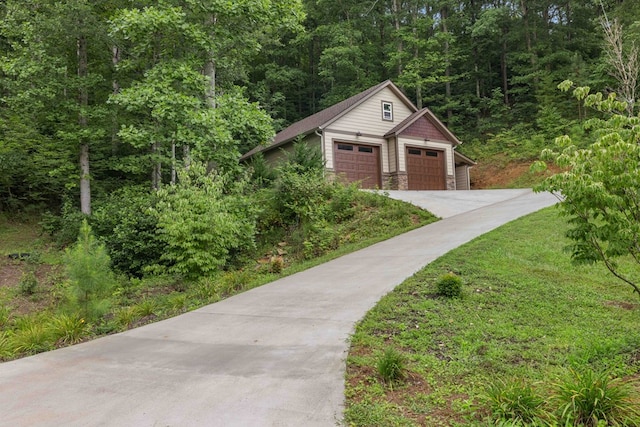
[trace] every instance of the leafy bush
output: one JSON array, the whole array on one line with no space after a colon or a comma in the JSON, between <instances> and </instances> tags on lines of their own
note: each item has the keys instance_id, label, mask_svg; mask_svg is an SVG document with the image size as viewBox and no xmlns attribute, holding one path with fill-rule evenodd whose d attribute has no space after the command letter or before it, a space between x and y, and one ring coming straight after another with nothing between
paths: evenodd
<instances>
[{"instance_id":1,"label":"leafy bush","mask_svg":"<svg viewBox=\"0 0 640 427\"><path fill-rule=\"evenodd\" d=\"M110 269L110 259L104 246L96 241L86 220L82 224L76 245L66 250L64 261L71 285L70 287L72 304L80 309L84 318L93 320L103 315L108 309L108 297L115 284L115 280Z\"/></svg>"},{"instance_id":2,"label":"leafy bush","mask_svg":"<svg viewBox=\"0 0 640 427\"><path fill-rule=\"evenodd\" d=\"M261 152L252 157L249 163L251 174L251 182L258 188L269 187L276 178L276 172L266 161Z\"/></svg>"},{"instance_id":3,"label":"leafy bush","mask_svg":"<svg viewBox=\"0 0 640 427\"><path fill-rule=\"evenodd\" d=\"M379 358L377 362L377 371L382 380L387 384L391 385L396 382L404 379L406 367L405 368L406 361L405 357L399 352L390 346Z\"/></svg>"},{"instance_id":4,"label":"leafy bush","mask_svg":"<svg viewBox=\"0 0 640 427\"><path fill-rule=\"evenodd\" d=\"M113 193L108 199L97 206L91 218L92 228L105 244L112 262L112 266L119 271L137 277L142 277L145 268L160 263L160 258L166 247L166 243L159 238L157 231L158 227L157 218L152 211L158 200L155 193L141 187L125 187Z\"/></svg>"},{"instance_id":5,"label":"leafy bush","mask_svg":"<svg viewBox=\"0 0 640 427\"><path fill-rule=\"evenodd\" d=\"M454 273L450 272L439 277L439 278L436 284L437 288L437 294L449 298L453 298L460 297L462 293L462 279L456 275Z\"/></svg>"},{"instance_id":6,"label":"leafy bush","mask_svg":"<svg viewBox=\"0 0 640 427\"><path fill-rule=\"evenodd\" d=\"M83 220L87 218L68 198L63 204L59 215L48 212L44 214L41 224L43 231L54 237L55 243L60 247L64 247L69 245L78 239L78 231L80 228Z\"/></svg>"},{"instance_id":7,"label":"leafy bush","mask_svg":"<svg viewBox=\"0 0 640 427\"><path fill-rule=\"evenodd\" d=\"M555 392L551 399L559 406L559 418L562 424L575 426L596 427L604 420L605 425L618 426L640 426L640 400L630 383L617 379L611 379L606 371L598 372L588 369L582 373L572 370L570 376L555 384Z\"/></svg>"},{"instance_id":8,"label":"leafy bush","mask_svg":"<svg viewBox=\"0 0 640 427\"><path fill-rule=\"evenodd\" d=\"M510 421L518 425L530 425L543 419L549 418L544 408L544 399L537 395L531 386L522 382L517 381L507 382L500 379L489 384L485 392L485 400L487 401L493 420L497 422L506 421Z\"/></svg>"},{"instance_id":9,"label":"leafy bush","mask_svg":"<svg viewBox=\"0 0 640 427\"><path fill-rule=\"evenodd\" d=\"M21 294L26 296L34 294L38 286L38 281L36 276L33 271L26 271L22 276L18 284L19 289Z\"/></svg>"},{"instance_id":10,"label":"leafy bush","mask_svg":"<svg viewBox=\"0 0 640 427\"><path fill-rule=\"evenodd\" d=\"M84 319L76 315L71 315L63 313L52 318L49 325L53 340L58 343L63 344L74 344L79 342L88 335L88 326Z\"/></svg>"},{"instance_id":11,"label":"leafy bush","mask_svg":"<svg viewBox=\"0 0 640 427\"><path fill-rule=\"evenodd\" d=\"M207 173L204 165L195 163L188 170L179 172L179 183L158 191L159 201L155 209L158 219L159 237L166 245L165 251L160 258L168 264L168 272L193 280L221 269L235 253L255 247L255 239L257 209L243 193L246 182L229 183L224 177L213 173Z\"/></svg>"},{"instance_id":12,"label":"leafy bush","mask_svg":"<svg viewBox=\"0 0 640 427\"><path fill-rule=\"evenodd\" d=\"M322 158L322 154L319 146L315 146L302 142L303 137L298 137L292 145L292 151L283 151L285 155L285 163L284 168L301 175L309 173L314 174L322 174L324 167L324 162Z\"/></svg>"}]
</instances>

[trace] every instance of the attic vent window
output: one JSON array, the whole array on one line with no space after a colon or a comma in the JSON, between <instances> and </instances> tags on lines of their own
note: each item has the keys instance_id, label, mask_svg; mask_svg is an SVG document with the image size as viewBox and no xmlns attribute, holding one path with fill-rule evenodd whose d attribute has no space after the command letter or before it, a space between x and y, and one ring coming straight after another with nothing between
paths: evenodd
<instances>
[{"instance_id":1,"label":"attic vent window","mask_svg":"<svg viewBox=\"0 0 640 427\"><path fill-rule=\"evenodd\" d=\"M393 121L393 104L390 102L382 101L382 119L386 121Z\"/></svg>"}]
</instances>

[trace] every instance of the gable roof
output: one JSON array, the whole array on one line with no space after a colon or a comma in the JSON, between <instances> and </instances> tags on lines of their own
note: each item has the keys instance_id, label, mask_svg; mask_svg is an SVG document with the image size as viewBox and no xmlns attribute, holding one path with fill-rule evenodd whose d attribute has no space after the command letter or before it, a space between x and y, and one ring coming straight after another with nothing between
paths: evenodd
<instances>
[{"instance_id":1,"label":"gable roof","mask_svg":"<svg viewBox=\"0 0 640 427\"><path fill-rule=\"evenodd\" d=\"M406 96L389 79L379 84L316 113L292 124L288 127L276 134L271 144L258 146L248 152L241 157L242 161L259 152L266 151L279 147L301 135L306 135L324 128L350 111L381 90L388 87L399 98L413 111L417 109Z\"/></svg>"},{"instance_id":2,"label":"gable roof","mask_svg":"<svg viewBox=\"0 0 640 427\"><path fill-rule=\"evenodd\" d=\"M425 108L415 112L397 125L386 134L385 138L399 135L406 129L422 117L424 117L429 121L444 135L452 142L456 145L462 144L453 133L435 116L431 110L425 107Z\"/></svg>"}]
</instances>

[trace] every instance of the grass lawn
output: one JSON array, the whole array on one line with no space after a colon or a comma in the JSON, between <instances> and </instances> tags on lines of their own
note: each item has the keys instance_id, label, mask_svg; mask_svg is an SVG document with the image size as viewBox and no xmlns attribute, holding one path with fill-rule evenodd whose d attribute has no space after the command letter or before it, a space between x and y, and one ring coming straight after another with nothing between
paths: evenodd
<instances>
[{"instance_id":1,"label":"grass lawn","mask_svg":"<svg viewBox=\"0 0 640 427\"><path fill-rule=\"evenodd\" d=\"M603 266L573 266L564 248L568 242L563 236L566 226L555 208L549 208L506 225L455 250L429 265L385 297L357 326L347 363L345 421L350 426L444 426L495 425L486 396L490 385L521 384L545 400L543 406L548 412L554 411L554 384L566 382L572 370L579 373L592 369L632 382L632 393L637 397L640 392L640 299L628 287L608 273ZM390 348L397 350L405 361L406 371L403 380L390 384L381 379L377 366L382 354ZM464 282L462 298L448 299L436 295L436 280L446 272L455 272Z\"/></svg>"}]
</instances>

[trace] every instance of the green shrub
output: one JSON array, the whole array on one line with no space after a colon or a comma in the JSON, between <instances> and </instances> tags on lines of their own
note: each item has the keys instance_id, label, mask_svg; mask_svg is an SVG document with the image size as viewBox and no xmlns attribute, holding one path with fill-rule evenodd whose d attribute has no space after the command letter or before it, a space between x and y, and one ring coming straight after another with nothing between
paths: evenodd
<instances>
[{"instance_id":1,"label":"green shrub","mask_svg":"<svg viewBox=\"0 0 640 427\"><path fill-rule=\"evenodd\" d=\"M89 329L86 320L76 315L60 314L51 319L49 327L54 341L61 344L74 344L83 340L88 334Z\"/></svg>"},{"instance_id":2,"label":"green shrub","mask_svg":"<svg viewBox=\"0 0 640 427\"><path fill-rule=\"evenodd\" d=\"M35 293L38 286L38 281L36 276L33 271L24 272L18 284L18 288L21 294L27 296L32 295Z\"/></svg>"},{"instance_id":3,"label":"green shrub","mask_svg":"<svg viewBox=\"0 0 640 427\"><path fill-rule=\"evenodd\" d=\"M158 235L158 218L152 211L158 200L156 193L141 187L125 187L113 193L108 199L97 206L91 218L91 224L95 233L103 241L111 259L113 268L121 272L138 277L142 277L146 268L160 263L160 258L166 247L166 243L161 240Z\"/></svg>"},{"instance_id":4,"label":"green shrub","mask_svg":"<svg viewBox=\"0 0 640 427\"><path fill-rule=\"evenodd\" d=\"M219 290L221 294L231 295L245 288L248 283L250 283L253 278L252 272L248 270L233 270L225 273L221 278L219 284Z\"/></svg>"},{"instance_id":5,"label":"green shrub","mask_svg":"<svg viewBox=\"0 0 640 427\"><path fill-rule=\"evenodd\" d=\"M258 153L252 157L248 165L251 171L251 181L257 188L262 188L270 186L276 177L276 172L266 161L262 153Z\"/></svg>"},{"instance_id":6,"label":"green shrub","mask_svg":"<svg viewBox=\"0 0 640 427\"><path fill-rule=\"evenodd\" d=\"M637 390L632 387L631 383L616 379L611 379L606 371L598 372L587 368L583 373L572 370L570 376L556 383L552 400L559 407L558 415L562 425L597 427L602 422L610 426L640 426L640 401Z\"/></svg>"},{"instance_id":7,"label":"green shrub","mask_svg":"<svg viewBox=\"0 0 640 427\"><path fill-rule=\"evenodd\" d=\"M462 279L458 276L451 272L438 277L439 278L436 284L437 290L438 295L449 298L453 298L460 297L462 293Z\"/></svg>"},{"instance_id":8,"label":"green shrub","mask_svg":"<svg viewBox=\"0 0 640 427\"><path fill-rule=\"evenodd\" d=\"M303 243L304 248L303 253L305 259L311 259L322 255L331 250L336 249L339 245L341 237L341 232L340 228L323 219L315 222L312 224L304 228L306 238Z\"/></svg>"},{"instance_id":9,"label":"green shrub","mask_svg":"<svg viewBox=\"0 0 640 427\"><path fill-rule=\"evenodd\" d=\"M492 417L495 422L501 422L508 421L514 423L513 425L532 425L549 417L544 408L544 399L537 395L531 386L519 381L506 382L499 379L489 384L485 392L485 399L489 407Z\"/></svg>"},{"instance_id":10,"label":"green shrub","mask_svg":"<svg viewBox=\"0 0 640 427\"><path fill-rule=\"evenodd\" d=\"M386 384L390 385L405 378L406 362L405 357L398 351L391 347L388 347L385 351L378 359L377 364L377 370L380 377Z\"/></svg>"},{"instance_id":11,"label":"green shrub","mask_svg":"<svg viewBox=\"0 0 640 427\"><path fill-rule=\"evenodd\" d=\"M41 224L43 231L54 237L55 243L60 247L64 247L69 245L78 239L78 232L84 219L88 218L68 199L63 203L60 214L53 214L48 212L44 214Z\"/></svg>"},{"instance_id":12,"label":"green shrub","mask_svg":"<svg viewBox=\"0 0 640 427\"><path fill-rule=\"evenodd\" d=\"M278 203L278 210L286 221L293 224L306 223L312 223L315 221L325 219L329 216L330 211L329 206L329 201L331 197L331 185L324 180L321 173L315 172L310 172L300 173L289 168L283 168L279 170L279 176L275 184L276 194L275 196Z\"/></svg>"},{"instance_id":13,"label":"green shrub","mask_svg":"<svg viewBox=\"0 0 640 427\"><path fill-rule=\"evenodd\" d=\"M212 173L207 173L204 165L193 163L188 171L179 172L179 183L161 190L157 193L160 199L156 208L160 238L167 246L160 259L167 263L166 271L191 280L195 280L219 270L227 264L234 254L255 248L256 220L258 209L244 193L246 182L228 182L225 177Z\"/></svg>"},{"instance_id":14,"label":"green shrub","mask_svg":"<svg viewBox=\"0 0 640 427\"><path fill-rule=\"evenodd\" d=\"M94 320L102 316L108 309L109 302L107 298L114 287L116 282L110 269L110 259L104 246L96 241L86 220L82 224L76 245L66 250L64 261L70 281L71 301L81 312L84 319Z\"/></svg>"},{"instance_id":15,"label":"green shrub","mask_svg":"<svg viewBox=\"0 0 640 427\"><path fill-rule=\"evenodd\" d=\"M280 169L287 169L298 174L304 174L308 173L317 174L321 174L324 168L324 163L321 151L319 146L315 146L302 142L303 137L298 137L292 145L292 151L283 151L285 155L285 164L280 167Z\"/></svg>"}]
</instances>

